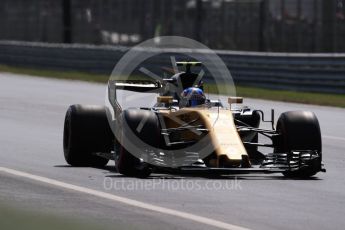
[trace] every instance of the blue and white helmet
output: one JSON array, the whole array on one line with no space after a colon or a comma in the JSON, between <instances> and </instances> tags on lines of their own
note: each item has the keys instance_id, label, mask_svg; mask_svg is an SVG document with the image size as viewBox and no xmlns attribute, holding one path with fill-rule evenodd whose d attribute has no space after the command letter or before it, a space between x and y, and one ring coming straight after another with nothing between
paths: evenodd
<instances>
[{"instance_id":1,"label":"blue and white helmet","mask_svg":"<svg viewBox=\"0 0 345 230\"><path fill-rule=\"evenodd\" d=\"M191 87L186 89L181 93L181 101L180 106L183 107L192 107L201 105L205 104L206 98L204 94L202 89L195 87Z\"/></svg>"}]
</instances>

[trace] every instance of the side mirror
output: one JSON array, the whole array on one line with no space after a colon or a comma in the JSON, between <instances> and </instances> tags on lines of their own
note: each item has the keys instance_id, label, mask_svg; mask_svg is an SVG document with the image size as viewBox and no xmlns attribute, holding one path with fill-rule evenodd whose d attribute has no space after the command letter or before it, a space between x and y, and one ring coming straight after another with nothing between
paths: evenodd
<instances>
[{"instance_id":1,"label":"side mirror","mask_svg":"<svg viewBox=\"0 0 345 230\"><path fill-rule=\"evenodd\" d=\"M239 104L243 103L243 97L229 97L228 99L228 103L231 105L232 104Z\"/></svg>"},{"instance_id":2,"label":"side mirror","mask_svg":"<svg viewBox=\"0 0 345 230\"><path fill-rule=\"evenodd\" d=\"M162 103L169 104L169 105L173 103L173 97L171 96L159 96L158 95L157 100L158 103Z\"/></svg>"},{"instance_id":3,"label":"side mirror","mask_svg":"<svg viewBox=\"0 0 345 230\"><path fill-rule=\"evenodd\" d=\"M239 104L243 103L243 97L229 97L228 100L228 102L230 106L230 111L231 109L231 105L234 104Z\"/></svg>"}]
</instances>

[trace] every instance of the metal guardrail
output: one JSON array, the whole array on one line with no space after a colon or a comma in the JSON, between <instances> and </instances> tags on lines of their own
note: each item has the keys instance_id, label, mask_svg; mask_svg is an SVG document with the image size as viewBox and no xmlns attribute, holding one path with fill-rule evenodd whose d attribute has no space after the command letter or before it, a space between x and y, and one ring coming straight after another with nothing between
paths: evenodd
<instances>
[{"instance_id":1,"label":"metal guardrail","mask_svg":"<svg viewBox=\"0 0 345 230\"><path fill-rule=\"evenodd\" d=\"M229 69L236 84L276 89L284 89L302 91L345 94L345 54L311 54L289 53L272 53L248 52L226 51L215 51L222 59ZM82 71L106 74L110 74L112 70L117 62L129 48L125 47L101 46L73 44L53 44L26 42L8 41L0 41L0 64L34 68L44 68L58 70L65 70ZM192 52L197 53L201 51L181 50L167 50L168 53L161 54L150 59L149 61L142 63L146 68L158 74L162 74L162 66L171 66L170 56L175 55L177 60L186 58L185 53ZM145 52L155 52L153 51L142 51Z\"/></svg>"}]
</instances>

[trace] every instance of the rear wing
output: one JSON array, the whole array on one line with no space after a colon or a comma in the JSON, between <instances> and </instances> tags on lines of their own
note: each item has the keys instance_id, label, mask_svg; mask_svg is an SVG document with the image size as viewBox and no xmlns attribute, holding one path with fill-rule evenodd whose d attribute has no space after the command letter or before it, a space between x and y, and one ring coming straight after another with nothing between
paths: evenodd
<instances>
[{"instance_id":1,"label":"rear wing","mask_svg":"<svg viewBox=\"0 0 345 230\"><path fill-rule=\"evenodd\" d=\"M140 80L120 81L110 80L108 83L108 99L113 108L115 112L115 116L119 114L122 110L122 109L116 98L116 90L124 90L136 92L149 93L159 93L162 87L162 84L158 81Z\"/></svg>"},{"instance_id":2,"label":"rear wing","mask_svg":"<svg viewBox=\"0 0 345 230\"><path fill-rule=\"evenodd\" d=\"M109 87L117 89L130 91L141 92L150 92L159 90L159 89L163 87L159 81L153 82L155 81L146 81L136 80L133 80L129 81L109 81L108 86Z\"/></svg>"}]
</instances>

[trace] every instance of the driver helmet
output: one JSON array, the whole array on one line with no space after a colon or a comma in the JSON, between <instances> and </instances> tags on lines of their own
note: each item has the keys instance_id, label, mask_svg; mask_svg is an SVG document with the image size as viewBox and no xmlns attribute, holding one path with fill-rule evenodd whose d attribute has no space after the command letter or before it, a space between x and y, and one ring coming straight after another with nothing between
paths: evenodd
<instances>
[{"instance_id":1,"label":"driver helmet","mask_svg":"<svg viewBox=\"0 0 345 230\"><path fill-rule=\"evenodd\" d=\"M206 98L204 94L202 89L195 87L191 87L186 89L181 93L182 100L180 101L184 102L182 104L183 107L193 107L205 104L206 100Z\"/></svg>"}]
</instances>

